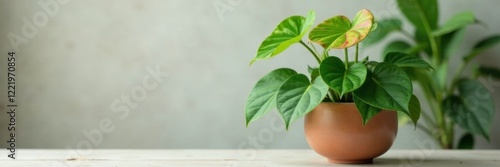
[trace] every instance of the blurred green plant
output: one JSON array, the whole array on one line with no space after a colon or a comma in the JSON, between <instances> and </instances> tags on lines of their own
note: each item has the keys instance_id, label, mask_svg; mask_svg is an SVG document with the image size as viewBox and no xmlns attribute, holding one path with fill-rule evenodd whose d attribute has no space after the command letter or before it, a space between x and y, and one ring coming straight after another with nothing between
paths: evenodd
<instances>
[{"instance_id":1,"label":"blurred green plant","mask_svg":"<svg viewBox=\"0 0 500 167\"><path fill-rule=\"evenodd\" d=\"M462 47L467 26L480 23L470 11L458 13L439 26L438 21L439 10L437 0L396 0L400 10L416 31L412 33L402 28L402 21L397 18L388 18L377 21L378 27L363 43L363 47L377 43L391 33L395 32L400 33L409 39L392 41L383 49L384 54L393 51L403 51L408 54L418 56L432 64L435 70L429 73L418 69L405 69L413 81L420 85L431 110L430 112L423 111L422 114L425 124L420 123L416 126L434 138L441 148L448 149L456 148L461 149L471 149L474 145L474 135L479 135L489 140L492 121L495 110L490 91L480 82L476 80L479 76L487 76L500 79L500 69L481 65L474 65L472 75L464 75L464 71L471 61L485 51L500 43L500 35L495 35L484 38L472 46L467 47L472 49L466 54L457 52ZM455 145L454 140L455 128L458 124L465 132ZM451 59L461 59L460 63L455 71L449 71L449 65ZM408 118L400 114L400 124L408 123Z\"/></svg>"}]
</instances>

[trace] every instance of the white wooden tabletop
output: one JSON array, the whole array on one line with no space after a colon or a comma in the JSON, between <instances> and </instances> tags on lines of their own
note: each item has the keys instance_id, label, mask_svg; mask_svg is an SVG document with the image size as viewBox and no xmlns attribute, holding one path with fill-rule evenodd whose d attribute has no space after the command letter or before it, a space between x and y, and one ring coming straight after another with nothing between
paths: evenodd
<instances>
[{"instance_id":1,"label":"white wooden tabletop","mask_svg":"<svg viewBox=\"0 0 500 167\"><path fill-rule=\"evenodd\" d=\"M187 166L191 167L196 166L249 167L265 166L276 167L294 167L353 166L351 165L341 165L328 163L325 159L311 150L81 150L77 152L65 150L27 149L21 149L16 152L17 157L14 161L6 156L0 157L0 166L97 166ZM390 150L385 154L375 159L373 165L355 165L358 166L396 166L400 167L421 166L451 166L455 167L462 166L469 166L480 167L487 166L500 167L500 150L475 150L471 151L429 150Z\"/></svg>"}]
</instances>

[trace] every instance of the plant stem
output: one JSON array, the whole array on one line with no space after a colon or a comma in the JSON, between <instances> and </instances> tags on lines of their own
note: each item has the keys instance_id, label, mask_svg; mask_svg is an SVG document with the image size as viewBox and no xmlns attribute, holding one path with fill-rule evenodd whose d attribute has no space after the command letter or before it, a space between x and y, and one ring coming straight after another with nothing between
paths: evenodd
<instances>
[{"instance_id":1,"label":"plant stem","mask_svg":"<svg viewBox=\"0 0 500 167\"><path fill-rule=\"evenodd\" d=\"M447 131L445 118L444 113L442 109L441 102L442 104L442 94L443 92L437 89L435 93L436 97L436 102L433 108L433 110L436 116L436 119L438 126L439 133L438 138L442 139L440 140L441 146L446 149L449 145L448 141L450 137L453 138L453 136L447 136ZM438 44L436 40L431 33L432 31L430 26L424 16L423 19L424 17L423 25L424 23L424 28L431 46L432 51L432 55L433 67L437 67L441 64L439 51Z\"/></svg>"},{"instance_id":2,"label":"plant stem","mask_svg":"<svg viewBox=\"0 0 500 167\"><path fill-rule=\"evenodd\" d=\"M319 53L315 47L314 44L310 43L309 43L311 47L314 51L319 58L320 53L319 55ZM323 59L326 58L325 56Z\"/></svg>"},{"instance_id":3,"label":"plant stem","mask_svg":"<svg viewBox=\"0 0 500 167\"><path fill-rule=\"evenodd\" d=\"M437 142L438 141L439 142L441 147L444 148L447 144L448 146L449 136L447 136L447 130L444 115L441 105L440 106L441 100L437 100L435 101L431 100L431 98L427 96L426 98L431 109L436 119L436 124L437 122L436 129L438 130L436 135L434 136ZM440 92L436 92L434 93L438 93Z\"/></svg>"},{"instance_id":4,"label":"plant stem","mask_svg":"<svg viewBox=\"0 0 500 167\"><path fill-rule=\"evenodd\" d=\"M447 124L445 118L444 113L442 109L442 106L440 105L442 101L439 98L436 103L433 105L435 106L433 110L435 111L437 123L439 132L437 137L440 139L441 147L443 148L447 148L449 140L450 137L453 138L453 136L448 136L448 134L447 129L448 131Z\"/></svg>"},{"instance_id":5,"label":"plant stem","mask_svg":"<svg viewBox=\"0 0 500 167\"><path fill-rule=\"evenodd\" d=\"M453 142L454 134L454 122L452 121L448 121L447 128L448 128L447 131L447 135L451 137L448 138L448 147L452 148L453 146L454 140Z\"/></svg>"},{"instance_id":6,"label":"plant stem","mask_svg":"<svg viewBox=\"0 0 500 167\"><path fill-rule=\"evenodd\" d=\"M333 103L334 102L338 102L340 99L339 100L339 95L334 91L331 89L328 90L328 94L331 98Z\"/></svg>"},{"instance_id":7,"label":"plant stem","mask_svg":"<svg viewBox=\"0 0 500 167\"><path fill-rule=\"evenodd\" d=\"M329 57L329 52L328 54L329 50L330 49L324 49L323 54L323 59L327 59L325 58Z\"/></svg>"},{"instance_id":8,"label":"plant stem","mask_svg":"<svg viewBox=\"0 0 500 167\"><path fill-rule=\"evenodd\" d=\"M359 44L356 44L355 55L355 63L358 63L358 56L359 48Z\"/></svg>"},{"instance_id":9,"label":"plant stem","mask_svg":"<svg viewBox=\"0 0 500 167\"><path fill-rule=\"evenodd\" d=\"M344 48L345 62L346 69L350 68L349 67L349 63L348 52L347 48Z\"/></svg>"},{"instance_id":10,"label":"plant stem","mask_svg":"<svg viewBox=\"0 0 500 167\"><path fill-rule=\"evenodd\" d=\"M463 72L466 66L467 62L463 61L462 62L457 69L454 74L451 81L451 85L449 89L448 90L447 94L450 95L452 95L454 92L455 86L456 88L457 81Z\"/></svg>"},{"instance_id":11,"label":"plant stem","mask_svg":"<svg viewBox=\"0 0 500 167\"><path fill-rule=\"evenodd\" d=\"M440 64L439 59L439 53L434 53L437 52L438 52L438 47L436 42L433 37L429 34L429 38L431 38L434 40L430 40L432 50L433 54L432 57L433 55L433 62L434 66L438 66Z\"/></svg>"},{"instance_id":12,"label":"plant stem","mask_svg":"<svg viewBox=\"0 0 500 167\"><path fill-rule=\"evenodd\" d=\"M308 46L307 47L307 43L306 45L301 39L300 43L310 51L311 54L312 52L312 54L317 61L319 65L321 62L321 61L316 53Z\"/></svg>"},{"instance_id":13,"label":"plant stem","mask_svg":"<svg viewBox=\"0 0 500 167\"><path fill-rule=\"evenodd\" d=\"M438 135L434 135L435 139L440 143L441 143L439 136L440 135L442 134L440 130L441 128L442 130L442 124L440 121L442 120L442 116L440 113L440 108L436 103L436 102L440 103L442 102L437 100L437 96L433 96L439 92L435 91L440 89L435 89L436 86L431 82L431 83L422 82L422 80L418 80L418 82L421 86L423 88L424 92L425 99L430 107L431 111L430 113L425 112L421 112L422 115L428 126L432 127L432 129L437 129L438 131ZM421 77L427 78L431 77L426 73L422 74L418 74L421 75L425 75ZM433 118L432 116L428 114L433 114L434 116ZM427 84L432 84L430 85Z\"/></svg>"},{"instance_id":14,"label":"plant stem","mask_svg":"<svg viewBox=\"0 0 500 167\"><path fill-rule=\"evenodd\" d=\"M332 95L330 91L330 89L327 93L327 99L328 97L331 101L332 102L336 101L334 100Z\"/></svg>"},{"instance_id":15,"label":"plant stem","mask_svg":"<svg viewBox=\"0 0 500 167\"><path fill-rule=\"evenodd\" d=\"M446 118L444 114L442 103L443 102L442 95L443 90L436 90L436 102L437 102L435 106L436 106L434 110L436 111L438 116L437 118L438 128L441 134L440 134L442 138L442 146L445 146L442 148L446 148L448 144L449 145L448 141L451 140L448 138L453 138L453 136L448 136L446 119L444 118Z\"/></svg>"},{"instance_id":16,"label":"plant stem","mask_svg":"<svg viewBox=\"0 0 500 167\"><path fill-rule=\"evenodd\" d=\"M438 45L436 41L436 37L435 39L432 34L432 30L427 19L422 13L422 12L417 13L421 16L424 29L430 43L432 51L433 64L435 67L439 65L440 64L439 55L439 50ZM424 11L424 9L421 9L419 10Z\"/></svg>"},{"instance_id":17,"label":"plant stem","mask_svg":"<svg viewBox=\"0 0 500 167\"><path fill-rule=\"evenodd\" d=\"M472 59L468 58L464 60L463 60L457 68L452 78L451 79L451 84L448 90L447 89L447 94L448 96L453 95L456 87L461 76L467 65L471 60ZM446 143L442 143L442 147L445 148L452 148L453 146L454 140L453 142L454 130L454 122L450 120L448 120L446 124L445 130L445 135L448 136Z\"/></svg>"}]
</instances>

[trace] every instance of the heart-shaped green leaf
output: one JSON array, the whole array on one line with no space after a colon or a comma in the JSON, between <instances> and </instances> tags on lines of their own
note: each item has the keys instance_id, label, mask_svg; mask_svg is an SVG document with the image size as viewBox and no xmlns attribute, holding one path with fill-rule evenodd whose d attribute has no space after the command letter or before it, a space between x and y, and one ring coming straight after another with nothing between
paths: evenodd
<instances>
[{"instance_id":1,"label":"heart-shaped green leaf","mask_svg":"<svg viewBox=\"0 0 500 167\"><path fill-rule=\"evenodd\" d=\"M276 95L280 87L286 80L292 76L298 74L294 70L285 68L281 68L283 69L278 69L271 72L266 75L259 80L253 88L248 98L245 106L246 126L251 122L261 117L268 112L274 107L276 106Z\"/></svg>"},{"instance_id":2,"label":"heart-shaped green leaf","mask_svg":"<svg viewBox=\"0 0 500 167\"><path fill-rule=\"evenodd\" d=\"M251 64L257 60L268 59L273 57L277 55L285 50L290 46L295 43L299 42L313 24L315 19L315 15L314 11L311 11L306 18L302 16L292 16L282 21L271 34L271 35L266 38L261 44L258 50L256 57L252 60L250 64Z\"/></svg>"},{"instance_id":3,"label":"heart-shaped green leaf","mask_svg":"<svg viewBox=\"0 0 500 167\"><path fill-rule=\"evenodd\" d=\"M489 139L490 128L495 111L494 106L494 102L491 94L487 88L483 84L478 81L474 80L461 79L458 84L458 89L463 103L471 115L465 119L469 119L466 124L469 125L471 132L482 132L477 134L482 134L487 139Z\"/></svg>"},{"instance_id":4,"label":"heart-shaped green leaf","mask_svg":"<svg viewBox=\"0 0 500 167\"><path fill-rule=\"evenodd\" d=\"M361 100L374 107L387 110L400 111L409 112L409 103L412 95L413 89L412 84L410 79L404 71L395 65L390 63L382 62L377 65L372 73L368 72L367 78L364 84L358 89L354 91L354 94Z\"/></svg>"},{"instance_id":5,"label":"heart-shaped green leaf","mask_svg":"<svg viewBox=\"0 0 500 167\"><path fill-rule=\"evenodd\" d=\"M378 20L377 19L376 24L377 28L370 33L363 42L363 46L368 46L374 44L378 42L384 38L389 34L392 32L401 30L402 26L402 21L396 18L388 18L390 19Z\"/></svg>"},{"instance_id":6,"label":"heart-shaped green leaf","mask_svg":"<svg viewBox=\"0 0 500 167\"><path fill-rule=\"evenodd\" d=\"M464 27L470 24L476 23L475 22L475 18L473 13L469 11L465 12L463 12L455 15L447 21L438 29L433 31L432 34L432 35L436 36L440 36L448 33L453 31Z\"/></svg>"},{"instance_id":7,"label":"heart-shaped green leaf","mask_svg":"<svg viewBox=\"0 0 500 167\"><path fill-rule=\"evenodd\" d=\"M363 125L366 125L368 121L382 110L382 109L377 108L370 105L366 103L361 100L356 96L354 96L353 99L356 106L360 114L361 114L362 120Z\"/></svg>"},{"instance_id":8,"label":"heart-shaped green leaf","mask_svg":"<svg viewBox=\"0 0 500 167\"><path fill-rule=\"evenodd\" d=\"M399 67L411 67L429 69L433 69L432 66L425 61L421 59L418 57L408 54L400 52L390 52L385 56L384 61L385 62L391 63L398 66Z\"/></svg>"},{"instance_id":9,"label":"heart-shaped green leaf","mask_svg":"<svg viewBox=\"0 0 500 167\"><path fill-rule=\"evenodd\" d=\"M325 48L343 49L355 45L363 40L369 34L374 23L374 16L368 9L364 9L359 11L356 16L352 22L345 16L336 16L326 20L321 23L316 27L309 33L309 38L311 41L319 44Z\"/></svg>"},{"instance_id":10,"label":"heart-shaped green leaf","mask_svg":"<svg viewBox=\"0 0 500 167\"><path fill-rule=\"evenodd\" d=\"M489 140L490 127L492 122L494 111L494 104L490 93L486 87L479 82L474 80L469 80L463 79L458 82L458 87L460 96L452 96L447 98L444 102L444 111L452 120L463 128L474 134L481 135L485 138Z\"/></svg>"},{"instance_id":11,"label":"heart-shaped green leaf","mask_svg":"<svg viewBox=\"0 0 500 167\"><path fill-rule=\"evenodd\" d=\"M325 84L321 77L317 77L312 85L306 75L300 74L296 74L285 81L278 91L276 101L277 99L277 107L279 112L281 113L286 125L286 129L288 129L289 125L295 120L305 115L311 111L321 102L322 102L328 91L328 85Z\"/></svg>"},{"instance_id":12,"label":"heart-shaped green leaf","mask_svg":"<svg viewBox=\"0 0 500 167\"><path fill-rule=\"evenodd\" d=\"M367 72L367 68L365 64L361 63L355 63L347 69L344 64L339 58L331 56L325 59L321 62L319 70L321 76L328 86L334 90L340 93L340 98L346 93L353 91L360 87L364 82L366 78Z\"/></svg>"}]
</instances>

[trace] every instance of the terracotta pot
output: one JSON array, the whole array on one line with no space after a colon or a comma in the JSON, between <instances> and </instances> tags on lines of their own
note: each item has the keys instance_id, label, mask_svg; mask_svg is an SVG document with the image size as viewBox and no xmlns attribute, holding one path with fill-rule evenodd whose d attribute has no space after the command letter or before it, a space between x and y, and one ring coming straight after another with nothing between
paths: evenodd
<instances>
[{"instance_id":1,"label":"terracotta pot","mask_svg":"<svg viewBox=\"0 0 500 167\"><path fill-rule=\"evenodd\" d=\"M305 133L307 141L312 149L321 155L327 158L329 162L336 163L371 163L374 158L380 156L388 150L394 142L397 132L398 125L396 112L392 111L382 111L369 120L365 126L362 125L362 118L354 103L341 103L323 102L312 111L305 116Z\"/></svg>"}]
</instances>

